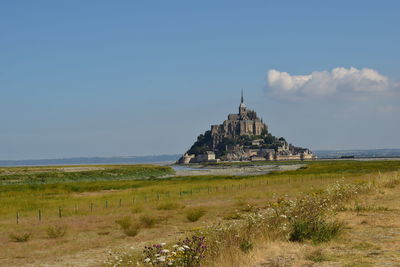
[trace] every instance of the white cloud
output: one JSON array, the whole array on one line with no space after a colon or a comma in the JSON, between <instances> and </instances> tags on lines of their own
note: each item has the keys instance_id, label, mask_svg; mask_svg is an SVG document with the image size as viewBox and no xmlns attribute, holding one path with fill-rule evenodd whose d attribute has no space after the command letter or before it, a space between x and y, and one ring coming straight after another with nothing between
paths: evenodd
<instances>
[{"instance_id":1,"label":"white cloud","mask_svg":"<svg viewBox=\"0 0 400 267\"><path fill-rule=\"evenodd\" d=\"M282 72L272 69L268 71L267 80L267 88L277 94L295 97L314 96L324 96L342 92L351 92L355 93L370 92L374 92L379 93L387 91L391 85L389 78L372 69L367 68L359 69L353 67L349 68L339 67L334 69L331 71L315 71L307 75L291 75L286 72Z\"/></svg>"}]
</instances>

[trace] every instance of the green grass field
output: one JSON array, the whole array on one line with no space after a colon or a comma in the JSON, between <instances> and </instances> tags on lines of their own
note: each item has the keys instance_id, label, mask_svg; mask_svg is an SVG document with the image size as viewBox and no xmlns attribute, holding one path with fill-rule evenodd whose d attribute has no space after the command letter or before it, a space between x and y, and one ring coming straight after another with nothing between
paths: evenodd
<instances>
[{"instance_id":1,"label":"green grass field","mask_svg":"<svg viewBox=\"0 0 400 267\"><path fill-rule=\"evenodd\" d=\"M28 167L4 167L0 168L0 185L15 184L46 184L66 182L96 181L107 180L124 180L154 178L163 176L175 173L169 166L156 166L143 164L139 165L90 165L68 166L50 166Z\"/></svg>"}]
</instances>

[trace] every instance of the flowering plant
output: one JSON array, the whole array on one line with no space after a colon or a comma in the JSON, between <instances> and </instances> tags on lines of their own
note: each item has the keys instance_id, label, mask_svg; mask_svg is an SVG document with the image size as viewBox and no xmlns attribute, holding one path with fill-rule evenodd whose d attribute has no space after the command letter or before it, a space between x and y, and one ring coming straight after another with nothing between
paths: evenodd
<instances>
[{"instance_id":1,"label":"flowering plant","mask_svg":"<svg viewBox=\"0 0 400 267\"><path fill-rule=\"evenodd\" d=\"M163 267L164 266L189 267L193 267L200 266L201 260L205 257L205 253L207 248L205 244L205 238L202 236L192 236L192 238L187 238L181 241L174 245L169 249L166 248L165 243L157 244L150 246L146 246L143 252L144 259L143 260L144 263L150 265Z\"/></svg>"}]
</instances>

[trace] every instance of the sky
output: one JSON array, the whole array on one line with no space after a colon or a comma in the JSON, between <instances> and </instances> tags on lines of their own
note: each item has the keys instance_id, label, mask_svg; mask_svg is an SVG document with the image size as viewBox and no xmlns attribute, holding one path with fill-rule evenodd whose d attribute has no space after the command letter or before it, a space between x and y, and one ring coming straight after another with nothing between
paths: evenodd
<instances>
[{"instance_id":1,"label":"sky","mask_svg":"<svg viewBox=\"0 0 400 267\"><path fill-rule=\"evenodd\" d=\"M247 107L254 109L267 124L272 134L285 137L288 142L313 150L342 149L400 148L400 1L174 1L24 1L2 0L0 6L0 160L104 156L124 156L184 153L192 144L198 135L209 129L211 124L221 124L228 114L237 112L242 88Z\"/></svg>"}]
</instances>

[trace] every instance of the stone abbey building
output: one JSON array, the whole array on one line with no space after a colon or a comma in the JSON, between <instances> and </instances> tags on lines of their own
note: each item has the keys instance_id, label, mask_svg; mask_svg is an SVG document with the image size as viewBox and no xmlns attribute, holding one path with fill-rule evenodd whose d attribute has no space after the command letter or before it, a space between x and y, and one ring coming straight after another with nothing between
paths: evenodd
<instances>
[{"instance_id":1,"label":"stone abbey building","mask_svg":"<svg viewBox=\"0 0 400 267\"><path fill-rule=\"evenodd\" d=\"M219 125L212 125L210 130L198 136L197 140L192 146L177 162L182 164L206 162L231 161L239 161L282 160L307 160L315 158L312 153L308 148L297 147L287 143L283 137L278 138L269 133L267 125L257 115L255 111L248 109L244 103L243 94L242 90L241 101L238 114L229 114L228 119Z\"/></svg>"},{"instance_id":2,"label":"stone abbey building","mask_svg":"<svg viewBox=\"0 0 400 267\"><path fill-rule=\"evenodd\" d=\"M263 123L262 119L258 118L256 112L252 110L247 109L244 103L243 94L242 90L241 101L239 108L239 114L229 114L227 119L222 124L218 125L211 125L211 133L213 145L213 149L216 149L221 142L226 138L234 139L242 135L253 135L258 136L267 131L268 130L267 125Z\"/></svg>"}]
</instances>

